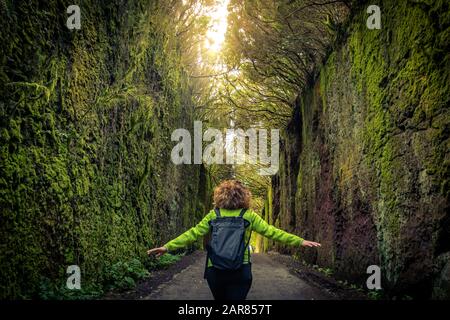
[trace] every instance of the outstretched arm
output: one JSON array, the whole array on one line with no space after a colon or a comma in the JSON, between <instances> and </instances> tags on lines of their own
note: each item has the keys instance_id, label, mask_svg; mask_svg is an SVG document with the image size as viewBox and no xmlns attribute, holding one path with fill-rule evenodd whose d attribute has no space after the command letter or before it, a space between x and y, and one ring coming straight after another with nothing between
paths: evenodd
<instances>
[{"instance_id":1,"label":"outstretched arm","mask_svg":"<svg viewBox=\"0 0 450 320\"><path fill-rule=\"evenodd\" d=\"M183 248L196 241L199 237L203 236L208 232L210 227L209 222L212 217L212 213L210 212L195 226L185 232L176 238L168 242L162 247L151 249L146 252L150 255L155 253L157 257L169 251L174 251L178 249Z\"/></svg>"},{"instance_id":2,"label":"outstretched arm","mask_svg":"<svg viewBox=\"0 0 450 320\"><path fill-rule=\"evenodd\" d=\"M319 243L306 240L296 235L287 232L277 228L269 224L257 214L254 212L253 228L256 232L266 237L276 241L289 245L296 246L319 247L320 245Z\"/></svg>"}]
</instances>

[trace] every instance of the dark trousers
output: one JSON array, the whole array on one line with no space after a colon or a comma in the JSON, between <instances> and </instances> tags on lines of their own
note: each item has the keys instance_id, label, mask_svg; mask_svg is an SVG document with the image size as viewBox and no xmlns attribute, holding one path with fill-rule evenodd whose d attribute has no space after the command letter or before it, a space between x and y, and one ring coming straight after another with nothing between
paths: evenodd
<instances>
[{"instance_id":1,"label":"dark trousers","mask_svg":"<svg viewBox=\"0 0 450 320\"><path fill-rule=\"evenodd\" d=\"M208 267L206 270L205 277L215 300L245 300L251 286L252 282L251 264L244 264L241 268L233 271L227 270L222 270L212 267Z\"/></svg>"}]
</instances>

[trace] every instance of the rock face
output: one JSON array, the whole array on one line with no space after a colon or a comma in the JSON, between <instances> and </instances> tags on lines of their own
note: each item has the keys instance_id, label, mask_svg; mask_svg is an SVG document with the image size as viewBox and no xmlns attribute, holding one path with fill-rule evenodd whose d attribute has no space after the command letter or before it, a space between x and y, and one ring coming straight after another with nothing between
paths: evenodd
<instances>
[{"instance_id":1,"label":"rock face","mask_svg":"<svg viewBox=\"0 0 450 320\"><path fill-rule=\"evenodd\" d=\"M435 299L449 299L450 277L450 252L445 252L447 253L443 254L436 259L435 268L435 273L436 275L433 284L433 288L432 297Z\"/></svg>"},{"instance_id":2,"label":"rock face","mask_svg":"<svg viewBox=\"0 0 450 320\"><path fill-rule=\"evenodd\" d=\"M450 298L450 288L448 284L448 253L450 249L449 183L450 117L449 107L450 59L448 47L450 22L448 1L431 2L381 1L382 30L368 30L365 22L368 16L363 5L356 9L346 29L346 35L341 45L330 53L319 75L296 101L294 115L283 137L280 171L272 180L273 194L273 217L279 226L309 239L322 242L322 248L318 251L301 249L300 255L308 262L331 268L336 276L356 282L365 287L367 266L375 264L382 268L382 286L390 296ZM293 249L278 247L282 252Z\"/></svg>"},{"instance_id":3,"label":"rock face","mask_svg":"<svg viewBox=\"0 0 450 320\"><path fill-rule=\"evenodd\" d=\"M180 57L164 6L156 1L84 1L80 30L70 30L66 28L67 8L59 1L2 2L0 43L0 201L1 214L0 233L0 298L34 297L42 291L50 291L49 286L65 287L67 266L75 264L81 267L82 287L102 284L111 264L138 257L143 261L148 247L162 244L199 220L204 211L202 200L207 198L208 176L200 166L174 166L170 159L172 131L176 128L191 128L194 120L194 108L186 74L180 64Z\"/></svg>"}]
</instances>

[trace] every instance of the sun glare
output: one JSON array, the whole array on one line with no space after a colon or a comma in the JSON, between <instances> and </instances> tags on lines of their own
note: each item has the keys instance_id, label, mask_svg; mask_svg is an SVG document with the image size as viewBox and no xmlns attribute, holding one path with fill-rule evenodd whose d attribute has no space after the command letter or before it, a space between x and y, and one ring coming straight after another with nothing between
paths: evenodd
<instances>
[{"instance_id":1,"label":"sun glare","mask_svg":"<svg viewBox=\"0 0 450 320\"><path fill-rule=\"evenodd\" d=\"M211 10L208 15L211 19L211 25L209 29L206 34L205 45L206 49L216 53L220 51L222 47L224 41L227 28L228 5L230 0L219 0L215 6Z\"/></svg>"}]
</instances>

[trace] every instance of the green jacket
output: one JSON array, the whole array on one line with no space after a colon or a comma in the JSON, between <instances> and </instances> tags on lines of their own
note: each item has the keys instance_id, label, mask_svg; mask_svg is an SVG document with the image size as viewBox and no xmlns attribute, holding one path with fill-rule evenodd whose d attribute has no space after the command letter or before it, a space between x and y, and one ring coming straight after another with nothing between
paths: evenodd
<instances>
[{"instance_id":1,"label":"green jacket","mask_svg":"<svg viewBox=\"0 0 450 320\"><path fill-rule=\"evenodd\" d=\"M250 236L252 230L264 236L273 240L278 241L287 245L300 246L304 240L298 236L289 233L279 229L269 224L253 211L248 209L242 217L250 222L250 226L246 229L245 240L247 242ZM192 243L209 232L210 228L209 221L216 218L215 210L211 210L195 227L193 227L176 238L170 241L163 246L167 248L168 252L183 248ZM224 216L239 216L241 209L232 210L220 209L221 215ZM248 249L246 251L244 257L244 263L248 263L251 262ZM211 261L208 261L208 266L212 266Z\"/></svg>"}]
</instances>

